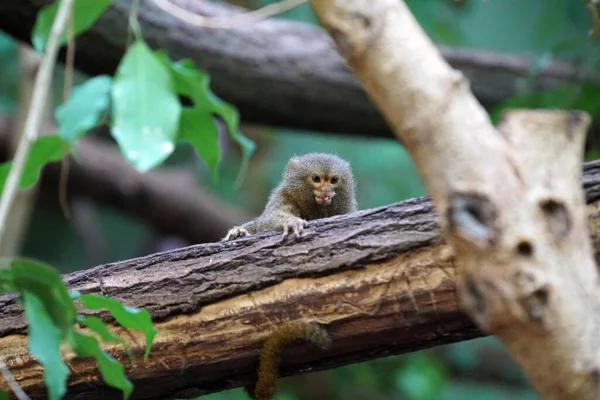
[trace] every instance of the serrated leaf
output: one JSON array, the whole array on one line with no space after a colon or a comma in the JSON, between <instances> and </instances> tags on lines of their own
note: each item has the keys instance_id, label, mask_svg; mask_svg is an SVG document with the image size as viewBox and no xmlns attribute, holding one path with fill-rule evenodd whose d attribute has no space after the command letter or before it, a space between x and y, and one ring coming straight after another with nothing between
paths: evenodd
<instances>
[{"instance_id":1,"label":"serrated leaf","mask_svg":"<svg viewBox=\"0 0 600 400\"><path fill-rule=\"evenodd\" d=\"M79 322L97 334L98 334L103 341L108 342L120 344L127 348L127 344L125 340L111 332L103 321L99 318L95 316L89 315L84 316L80 316Z\"/></svg>"},{"instance_id":2,"label":"serrated leaf","mask_svg":"<svg viewBox=\"0 0 600 400\"><path fill-rule=\"evenodd\" d=\"M213 182L216 182L218 178L218 165L220 158L220 153L218 145L218 137L219 131L211 115L204 113L200 113L195 110L189 109L184 109L181 116L179 133L178 137L178 141L190 143L206 163L211 171Z\"/></svg>"},{"instance_id":3,"label":"serrated leaf","mask_svg":"<svg viewBox=\"0 0 600 400\"><path fill-rule=\"evenodd\" d=\"M107 309L119 324L129 329L136 329L141 331L145 334L146 344L145 358L147 358L150 352L152 342L158 330L152 324L152 320L148 311L131 307L125 306L115 299L95 294L80 294L79 298L84 306L92 310L103 309Z\"/></svg>"},{"instance_id":4,"label":"serrated leaf","mask_svg":"<svg viewBox=\"0 0 600 400\"><path fill-rule=\"evenodd\" d=\"M48 135L40 137L33 143L25 165L23 171L19 187L24 188L31 186L38 180L42 167L47 163L60 160L68 153L69 147L58 135ZM13 162L0 163L0 193L2 192Z\"/></svg>"},{"instance_id":5,"label":"serrated leaf","mask_svg":"<svg viewBox=\"0 0 600 400\"><path fill-rule=\"evenodd\" d=\"M112 0L75 0L73 12L73 33L74 37L91 27L107 8ZM38 13L35 25L32 32L32 42L36 50L43 51L49 38L52 25L57 13L59 2L55 2L42 8ZM62 45L66 43L68 39L67 29L62 35L60 43Z\"/></svg>"},{"instance_id":6,"label":"serrated leaf","mask_svg":"<svg viewBox=\"0 0 600 400\"><path fill-rule=\"evenodd\" d=\"M220 158L220 153L218 139L218 127L211 114L211 110L205 107L205 98L209 83L208 76L203 72L199 70L187 59L174 64L164 52L160 51L155 54L171 72L174 79L175 87L178 94L187 97L194 102L192 106L183 108L179 124L178 141L190 143L210 168L213 178L216 182L218 172L217 168Z\"/></svg>"},{"instance_id":7,"label":"serrated leaf","mask_svg":"<svg viewBox=\"0 0 600 400\"><path fill-rule=\"evenodd\" d=\"M113 123L111 133L118 143L126 159L141 172L145 172L161 163L172 153L177 134L181 112L181 105L177 96L170 72L156 57L144 41L138 40L129 49L121 61L114 79L111 92L112 97Z\"/></svg>"},{"instance_id":8,"label":"serrated leaf","mask_svg":"<svg viewBox=\"0 0 600 400\"><path fill-rule=\"evenodd\" d=\"M44 378L48 391L50 400L57 400L62 398L66 392L66 383L69 371L60 354L60 344L66 333L53 323L53 319L46 312L48 304L44 305L45 299L29 291L23 291L21 292L24 303L26 318L29 324L28 341L29 350L32 354L44 368Z\"/></svg>"},{"instance_id":9,"label":"serrated leaf","mask_svg":"<svg viewBox=\"0 0 600 400\"><path fill-rule=\"evenodd\" d=\"M74 88L71 95L68 100L57 108L55 114L59 126L58 131L58 135L71 145L89 130L99 124L102 116L108 109L112 79L109 75L101 75L90 79L84 83Z\"/></svg>"},{"instance_id":10,"label":"serrated leaf","mask_svg":"<svg viewBox=\"0 0 600 400\"><path fill-rule=\"evenodd\" d=\"M85 335L79 332L73 331L71 338L71 345L76 354L82 357L94 357L98 363L98 367L103 378L107 385L119 389L123 392L123 398L128 400L133 390L133 383L126 377L123 365L117 360L102 350L98 342L95 338Z\"/></svg>"},{"instance_id":11,"label":"serrated leaf","mask_svg":"<svg viewBox=\"0 0 600 400\"><path fill-rule=\"evenodd\" d=\"M54 325L56 325L65 335L69 329L71 329L76 320L77 312L70 297L66 287L57 270L45 264L32 260L19 258L12 260L10 268L2 271L5 273L10 273L11 283L13 287L21 293L26 292L31 293L41 300L42 304Z\"/></svg>"},{"instance_id":12,"label":"serrated leaf","mask_svg":"<svg viewBox=\"0 0 600 400\"><path fill-rule=\"evenodd\" d=\"M210 89L210 78L205 72L198 69L192 60L186 59L173 63L164 52L158 51L157 56L170 70L174 78L177 91L180 95L188 96L194 103L192 107L184 109L181 118L179 134L179 140L188 142L194 146L200 155L207 163L213 173L213 178L216 178L217 168L220 157L218 145L218 127L212 115L220 117L225 123L229 136L241 146L243 159L238 179L238 183L246 176L249 160L255 149L255 143L239 131L239 116L237 111L234 107L218 98Z\"/></svg>"}]
</instances>

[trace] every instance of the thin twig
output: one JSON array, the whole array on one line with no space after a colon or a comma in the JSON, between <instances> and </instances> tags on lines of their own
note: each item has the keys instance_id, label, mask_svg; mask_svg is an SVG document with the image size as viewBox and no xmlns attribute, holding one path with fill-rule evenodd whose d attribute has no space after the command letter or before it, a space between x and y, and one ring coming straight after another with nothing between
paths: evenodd
<instances>
[{"instance_id":1,"label":"thin twig","mask_svg":"<svg viewBox=\"0 0 600 400\"><path fill-rule=\"evenodd\" d=\"M71 214L68 199L68 181L70 169L70 160L68 156L65 156L61 162L61 168L59 180L59 190L58 194L60 207L64 215L67 220L71 220Z\"/></svg>"},{"instance_id":2,"label":"thin twig","mask_svg":"<svg viewBox=\"0 0 600 400\"><path fill-rule=\"evenodd\" d=\"M76 49L76 44L74 38L74 17L72 13L70 13L68 24L67 33L67 47L65 67L65 79L63 89L63 101L67 101L70 96L73 84L74 74L74 60Z\"/></svg>"},{"instance_id":3,"label":"thin twig","mask_svg":"<svg viewBox=\"0 0 600 400\"><path fill-rule=\"evenodd\" d=\"M67 23L73 4L73 0L62 0L53 24L44 55L37 75L23 135L19 143L0 201L0 243L6 231L6 224L11 207L16 195L27 158L32 144L38 137L43 115L44 107L46 102L59 47L61 35Z\"/></svg>"},{"instance_id":4,"label":"thin twig","mask_svg":"<svg viewBox=\"0 0 600 400\"><path fill-rule=\"evenodd\" d=\"M17 397L20 400L30 400L30 397L25 393L16 380L6 365L1 356L0 358L0 373L4 378L8 385Z\"/></svg>"},{"instance_id":5,"label":"thin twig","mask_svg":"<svg viewBox=\"0 0 600 400\"><path fill-rule=\"evenodd\" d=\"M69 18L67 49L65 68L65 79L63 91L63 101L66 102L70 96L73 84L74 70L74 60L76 48L74 37L74 17L72 12ZM68 202L67 194L68 176L70 168L69 161L69 157L64 157L61 163L61 172L59 182L59 190L58 194L59 198L59 203L64 215L67 220L71 220L71 215Z\"/></svg>"},{"instance_id":6,"label":"thin twig","mask_svg":"<svg viewBox=\"0 0 600 400\"><path fill-rule=\"evenodd\" d=\"M225 17L211 17L203 16L182 8L172 3L168 0L154 0L155 4L164 11L187 23L203 28L234 28L249 24L255 23L292 9L306 2L306 0L283 0L277 3L270 4L260 9Z\"/></svg>"},{"instance_id":7,"label":"thin twig","mask_svg":"<svg viewBox=\"0 0 600 400\"><path fill-rule=\"evenodd\" d=\"M136 40L141 39L141 28L139 24L138 18L139 12L140 0L133 0L128 19L129 21L129 26L126 45L128 49L132 42L133 37L134 35Z\"/></svg>"}]
</instances>

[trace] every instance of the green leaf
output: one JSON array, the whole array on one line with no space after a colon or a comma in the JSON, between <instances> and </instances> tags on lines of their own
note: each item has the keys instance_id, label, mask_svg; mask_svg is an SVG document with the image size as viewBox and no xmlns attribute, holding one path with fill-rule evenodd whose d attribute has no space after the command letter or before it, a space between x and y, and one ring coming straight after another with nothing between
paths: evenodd
<instances>
[{"instance_id":1,"label":"green leaf","mask_svg":"<svg viewBox=\"0 0 600 400\"><path fill-rule=\"evenodd\" d=\"M84 316L80 316L78 319L80 323L81 323L100 336L103 341L108 342L120 344L127 348L127 342L120 337L112 333L101 319L95 316L89 315Z\"/></svg>"},{"instance_id":2,"label":"green leaf","mask_svg":"<svg viewBox=\"0 0 600 400\"><path fill-rule=\"evenodd\" d=\"M178 141L190 143L207 164L213 175L213 179L216 180L218 172L217 168L220 158L218 139L218 127L212 117L210 107L206 108L206 101L209 79L207 75L196 68L191 61L185 60L172 64L163 52L156 55L165 57L161 59L170 69L175 82L175 86L178 94L186 96L193 101L193 105L183 109L179 125Z\"/></svg>"},{"instance_id":3,"label":"green leaf","mask_svg":"<svg viewBox=\"0 0 600 400\"><path fill-rule=\"evenodd\" d=\"M39 298L41 302L52 322L61 331L63 335L66 335L76 321L77 312L75 307L64 284L58 271L50 266L32 260L24 259L13 259L10 268L2 270L1 277L7 280L14 289L22 293L27 291Z\"/></svg>"},{"instance_id":4,"label":"green leaf","mask_svg":"<svg viewBox=\"0 0 600 400\"><path fill-rule=\"evenodd\" d=\"M204 113L199 113L194 110L188 109L184 109L180 120L179 141L187 142L193 146L208 166L212 174L213 183L218 180L218 165L220 158L220 153L218 145L218 129L211 115Z\"/></svg>"},{"instance_id":5,"label":"green leaf","mask_svg":"<svg viewBox=\"0 0 600 400\"><path fill-rule=\"evenodd\" d=\"M75 352L82 357L94 357L98 363L98 367L106 384L112 387L119 389L123 392L124 399L128 399L133 391L133 383L126 377L123 365L117 360L102 350L98 342L95 338L85 335L79 332L73 331L71 338L71 344Z\"/></svg>"},{"instance_id":6,"label":"green leaf","mask_svg":"<svg viewBox=\"0 0 600 400\"><path fill-rule=\"evenodd\" d=\"M22 295L24 302L26 318L29 324L28 343L29 348L32 354L44 367L44 377L46 385L48 389L50 400L60 399L66 394L66 383L69 371L60 354L60 345L65 332L53 323L53 321L47 313L48 304L44 304L45 299L29 291L23 291Z\"/></svg>"},{"instance_id":7,"label":"green leaf","mask_svg":"<svg viewBox=\"0 0 600 400\"><path fill-rule=\"evenodd\" d=\"M75 0L73 12L73 36L75 37L92 26L110 4L111 0ZM50 35L51 28L57 13L59 2L55 2L42 8L38 13L32 36L32 42L36 50L43 51ZM66 28L62 35L60 43L62 45L66 43L68 39L68 31Z\"/></svg>"},{"instance_id":8,"label":"green leaf","mask_svg":"<svg viewBox=\"0 0 600 400\"><path fill-rule=\"evenodd\" d=\"M150 352L152 342L158 330L152 324L152 320L148 311L122 305L118 300L100 295L94 294L82 294L78 296L84 306L90 309L95 310L104 308L110 311L117 322L128 329L137 329L143 332L146 338L146 347L145 358L147 358Z\"/></svg>"},{"instance_id":9,"label":"green leaf","mask_svg":"<svg viewBox=\"0 0 600 400\"><path fill-rule=\"evenodd\" d=\"M174 85L169 71L152 52L148 46L142 40L138 40L129 49L121 61L112 88L112 107L114 119L111 133L118 143L126 159L136 167L139 171L144 172L158 165L172 153L177 134L181 112L181 105L175 91Z\"/></svg>"},{"instance_id":10,"label":"green leaf","mask_svg":"<svg viewBox=\"0 0 600 400\"><path fill-rule=\"evenodd\" d=\"M42 167L47 163L60 160L68 153L69 147L58 135L48 135L40 137L33 143L24 168L20 183L20 188L25 188L34 184L39 178ZM0 163L0 192L2 192L13 162Z\"/></svg>"},{"instance_id":11,"label":"green leaf","mask_svg":"<svg viewBox=\"0 0 600 400\"><path fill-rule=\"evenodd\" d=\"M220 117L225 123L229 136L240 145L242 150L242 164L237 180L238 186L246 175L250 158L255 149L255 143L239 131L239 116L237 111L234 107L218 98L210 89L210 78L206 73L198 69L192 60L186 59L173 63L164 52L160 51L155 54L171 72L175 82L177 92L181 95L189 97L193 102L193 106L184 108L181 118L178 140L191 143L212 170L214 180L216 179L217 167L220 157L218 145L218 127L212 116Z\"/></svg>"},{"instance_id":12,"label":"green leaf","mask_svg":"<svg viewBox=\"0 0 600 400\"><path fill-rule=\"evenodd\" d=\"M121 344L129 357L132 363L135 363L135 360L131 351L126 341L122 338L115 334L110 331L104 322L100 318L90 315L85 316L79 316L78 319L79 322L100 336L101 339L105 342Z\"/></svg>"},{"instance_id":13,"label":"green leaf","mask_svg":"<svg viewBox=\"0 0 600 400\"><path fill-rule=\"evenodd\" d=\"M439 398L447 385L448 380L446 372L443 366L431 356L418 354L408 358L408 365L397 372L395 382L396 388L400 390L404 397L417 400L425 400L435 398Z\"/></svg>"},{"instance_id":14,"label":"green leaf","mask_svg":"<svg viewBox=\"0 0 600 400\"><path fill-rule=\"evenodd\" d=\"M10 400L8 394L2 390L0 388L0 400Z\"/></svg>"},{"instance_id":15,"label":"green leaf","mask_svg":"<svg viewBox=\"0 0 600 400\"><path fill-rule=\"evenodd\" d=\"M101 75L90 79L81 85L74 88L71 95L68 100L57 108L55 115L59 126L58 135L70 144L73 145L75 141L85 134L88 130L98 125L102 116L107 110L109 103L112 78L106 75Z\"/></svg>"}]
</instances>

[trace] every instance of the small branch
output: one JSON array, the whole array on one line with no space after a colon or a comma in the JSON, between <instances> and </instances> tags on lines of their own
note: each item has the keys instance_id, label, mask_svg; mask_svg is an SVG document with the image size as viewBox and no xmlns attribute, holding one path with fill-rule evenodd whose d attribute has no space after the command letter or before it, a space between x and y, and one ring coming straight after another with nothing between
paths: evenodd
<instances>
[{"instance_id":1,"label":"small branch","mask_svg":"<svg viewBox=\"0 0 600 400\"><path fill-rule=\"evenodd\" d=\"M292 9L306 2L308 0L282 0L276 3L272 3L257 10L235 14L229 17L209 17L191 12L172 3L168 0L153 0L156 5L161 9L186 23L201 28L223 28L221 29L235 28L259 22Z\"/></svg>"},{"instance_id":2,"label":"small branch","mask_svg":"<svg viewBox=\"0 0 600 400\"><path fill-rule=\"evenodd\" d=\"M40 56L34 49L22 43L18 46L19 66L19 82L17 119L11 132L5 135L9 138L10 147L8 153L8 159L12 158L24 134L24 128L31 103L35 78L40 65ZM0 243L0 257L12 257L19 253L31 217L31 213L34 206L37 192L37 184L26 189L18 191L12 205L6 222L7 229ZM44 119L51 118L52 111L51 100L44 105ZM46 133L45 129L41 130Z\"/></svg>"},{"instance_id":3,"label":"small branch","mask_svg":"<svg viewBox=\"0 0 600 400\"><path fill-rule=\"evenodd\" d=\"M60 44L60 37L66 25L73 6L73 0L61 0L46 47L46 51L42 59L36 80L29 112L25 125L24 132L18 147L0 199L0 241L1 243L7 229L6 222L20 183L21 177L31 145L38 137L45 109L45 105Z\"/></svg>"},{"instance_id":4,"label":"small branch","mask_svg":"<svg viewBox=\"0 0 600 400\"><path fill-rule=\"evenodd\" d=\"M19 400L30 400L29 396L27 395L19 385L10 371L7 367L4 361L3 357L0 357L0 373L4 378L7 384Z\"/></svg>"}]
</instances>

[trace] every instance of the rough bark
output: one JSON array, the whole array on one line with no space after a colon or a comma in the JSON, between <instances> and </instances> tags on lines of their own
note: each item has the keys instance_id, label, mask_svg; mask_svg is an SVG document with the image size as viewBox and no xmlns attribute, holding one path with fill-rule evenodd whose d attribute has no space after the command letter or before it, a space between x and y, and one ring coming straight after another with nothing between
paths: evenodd
<instances>
[{"instance_id":1,"label":"rough bark","mask_svg":"<svg viewBox=\"0 0 600 400\"><path fill-rule=\"evenodd\" d=\"M278 20L269 20L242 28L225 30L213 29L199 29L183 23L155 7L151 1L141 1L139 18L145 38L152 46L163 48L175 59L186 57L191 58L212 76L212 87L216 94L238 107L245 122L330 132L341 132L375 136L392 136L391 130L367 97L361 85L350 72L325 32L317 26ZM466 74L478 99L486 106L494 106L518 92L519 82L529 74L533 61L531 57L475 51L443 48L442 53L451 64ZM91 29L77 40L76 67L90 74L113 73L124 51L127 34L127 17L131 2L127 0L115 0L109 9ZM29 41L36 11L51 0L1 0L0 5L0 28L19 39ZM536 88L547 89L561 83L574 82L600 82L600 74L572 64L553 62L543 69L536 81ZM225 3L200 0L173 0L175 4L207 16L224 16L239 12L240 8Z\"/></svg>"},{"instance_id":2,"label":"rough bark","mask_svg":"<svg viewBox=\"0 0 600 400\"><path fill-rule=\"evenodd\" d=\"M119 328L112 328L127 338L138 358L137 366L130 365L123 353L113 348L112 353L127 364L127 372L136 384L135 398L151 399L182 398L242 385L253 380L260 346L273 327L289 320L316 321L332 335L333 347L325 353L301 344L284 353L282 373L286 375L335 367L341 365L468 339L483 335L459 309L455 272L461 267L450 247L440 239L437 221L428 198L420 198L344 216L311 222L305 236L297 241L281 243L279 233L267 233L227 243L205 244L107 265L66 275L65 279L70 289L85 292L99 292L119 298L127 305L146 308L151 312L159 330L149 362L140 361L144 339L136 332L127 333ZM21 309L11 296L0 297L0 351L23 387L32 395L43 396L42 370L27 354L24 322ZM73 375L69 382L69 398L103 399L118 398L118 394L99 383L95 365L88 360L68 360ZM588 200L588 225L596 250L600 252L600 162L586 164L583 182Z\"/></svg>"},{"instance_id":3,"label":"rough bark","mask_svg":"<svg viewBox=\"0 0 600 400\"><path fill-rule=\"evenodd\" d=\"M580 165L589 117L583 113L554 111L522 111L509 113L499 131L493 127L486 112L476 100L462 74L447 64L412 15L404 2L395 0L311 0L312 5L344 56L417 164L441 218L439 223L461 262L458 281L463 307L480 328L502 340L527 374L532 384L545 399L598 399L599 389L600 302L598 276L585 223L584 197L579 185Z\"/></svg>"},{"instance_id":4,"label":"rough bark","mask_svg":"<svg viewBox=\"0 0 600 400\"><path fill-rule=\"evenodd\" d=\"M171 171L155 170L142 175L125 161L116 146L88 136L78 143L78 160L70 159L67 191L69 196L78 195L88 197L99 203L114 207L134 216L142 218L160 232L180 235L191 243L202 243L220 240L231 226L250 219L248 215L232 206L228 206L205 190L199 187L196 180L192 175L181 170ZM42 176L41 195L48 199L57 200L61 168L61 163L52 163L45 168ZM12 129L12 121L0 114L0 157L6 159L9 135Z\"/></svg>"}]
</instances>

